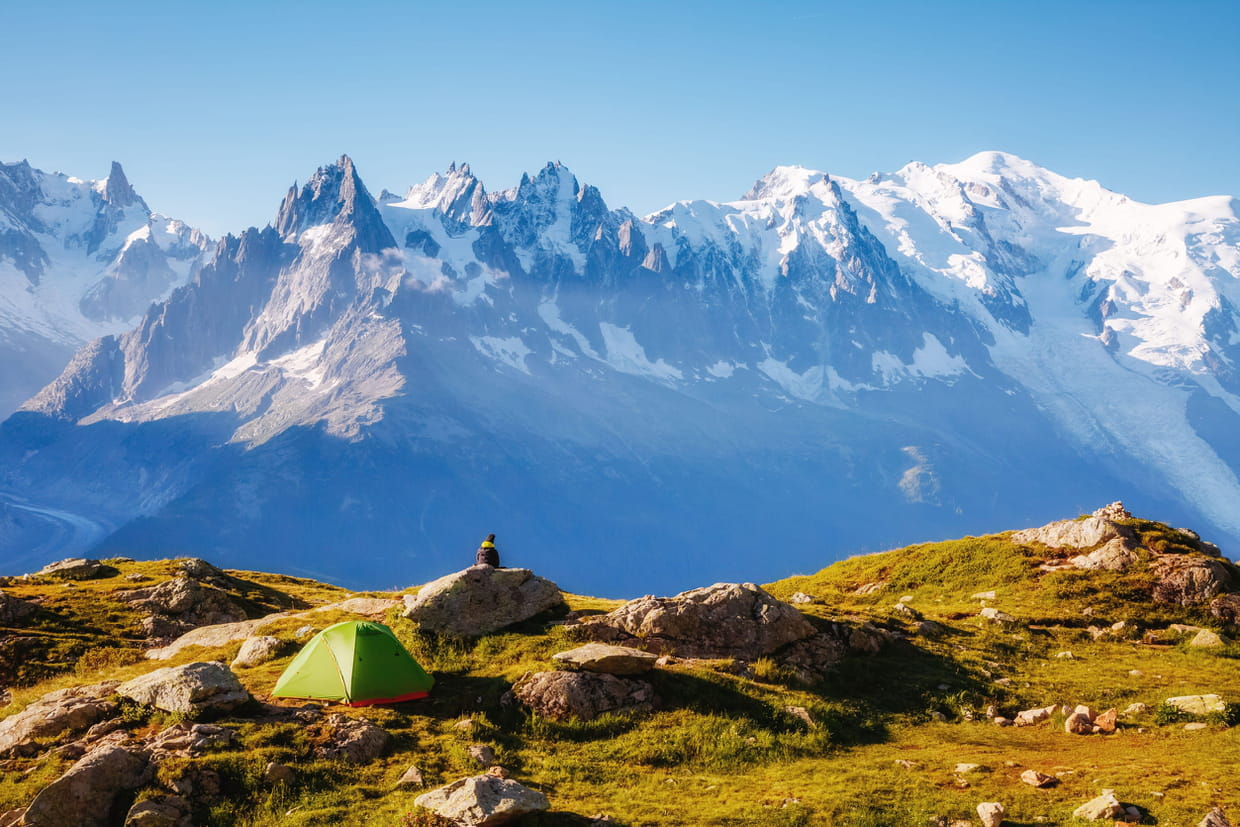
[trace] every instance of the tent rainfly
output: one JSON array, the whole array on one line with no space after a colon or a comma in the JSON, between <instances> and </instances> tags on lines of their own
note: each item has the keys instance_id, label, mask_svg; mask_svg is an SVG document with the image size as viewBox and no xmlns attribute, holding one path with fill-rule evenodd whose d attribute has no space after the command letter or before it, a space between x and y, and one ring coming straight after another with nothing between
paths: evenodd
<instances>
[{"instance_id":1,"label":"tent rainfly","mask_svg":"<svg viewBox=\"0 0 1240 827\"><path fill-rule=\"evenodd\" d=\"M332 700L354 706L392 703L426 697L435 681L416 661L385 624L347 620L322 630L305 645L280 676L272 693L274 697Z\"/></svg>"}]
</instances>

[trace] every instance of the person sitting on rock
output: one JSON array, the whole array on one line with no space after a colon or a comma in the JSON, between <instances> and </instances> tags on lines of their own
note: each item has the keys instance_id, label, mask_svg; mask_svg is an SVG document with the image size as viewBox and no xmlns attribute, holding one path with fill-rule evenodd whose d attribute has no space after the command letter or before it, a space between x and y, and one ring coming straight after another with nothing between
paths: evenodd
<instances>
[{"instance_id":1,"label":"person sitting on rock","mask_svg":"<svg viewBox=\"0 0 1240 827\"><path fill-rule=\"evenodd\" d=\"M476 554L476 564L494 567L499 567L499 554L494 542L495 538L495 534L489 534L479 547Z\"/></svg>"}]
</instances>

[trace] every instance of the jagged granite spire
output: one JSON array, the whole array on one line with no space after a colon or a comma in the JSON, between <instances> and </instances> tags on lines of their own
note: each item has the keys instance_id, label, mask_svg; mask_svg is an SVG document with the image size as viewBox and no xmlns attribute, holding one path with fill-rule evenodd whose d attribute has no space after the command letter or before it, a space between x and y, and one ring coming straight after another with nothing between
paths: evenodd
<instances>
[{"instance_id":1,"label":"jagged granite spire","mask_svg":"<svg viewBox=\"0 0 1240 827\"><path fill-rule=\"evenodd\" d=\"M138 202L141 200L137 195L128 180L120 163L114 160L111 165L109 175L103 183L102 196L105 202L118 207L125 207Z\"/></svg>"}]
</instances>

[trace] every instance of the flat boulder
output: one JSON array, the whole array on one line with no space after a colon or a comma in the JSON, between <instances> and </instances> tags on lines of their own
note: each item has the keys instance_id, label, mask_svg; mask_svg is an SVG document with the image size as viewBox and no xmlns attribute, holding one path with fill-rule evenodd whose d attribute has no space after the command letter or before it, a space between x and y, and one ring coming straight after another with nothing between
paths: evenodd
<instances>
[{"instance_id":1,"label":"flat boulder","mask_svg":"<svg viewBox=\"0 0 1240 827\"><path fill-rule=\"evenodd\" d=\"M111 681L98 684L66 688L48 693L35 700L23 710L0 721L0 756L37 753L40 749L39 740L55 738L63 733L73 733L85 730L114 713L117 705L109 699L118 682Z\"/></svg>"},{"instance_id":2,"label":"flat boulder","mask_svg":"<svg viewBox=\"0 0 1240 827\"><path fill-rule=\"evenodd\" d=\"M644 673L654 668L658 656L639 649L598 643L589 643L574 649L554 654L552 659L578 670L619 675L626 675Z\"/></svg>"},{"instance_id":3,"label":"flat boulder","mask_svg":"<svg viewBox=\"0 0 1240 827\"><path fill-rule=\"evenodd\" d=\"M179 666L162 668L124 683L116 688L117 694L141 704L172 712L195 714L206 712L229 712L250 700L250 695L242 686L234 673L225 665L217 662L197 662Z\"/></svg>"},{"instance_id":4,"label":"flat boulder","mask_svg":"<svg viewBox=\"0 0 1240 827\"><path fill-rule=\"evenodd\" d=\"M654 697L653 687L647 681L591 672L552 671L527 674L512 689L513 696L530 709L544 717L560 721L575 719L588 721L608 712L644 713L652 708Z\"/></svg>"},{"instance_id":5,"label":"flat boulder","mask_svg":"<svg viewBox=\"0 0 1240 827\"><path fill-rule=\"evenodd\" d=\"M98 560L83 558L68 558L48 564L35 575L61 580L88 580L103 576L115 570L103 564Z\"/></svg>"},{"instance_id":6,"label":"flat boulder","mask_svg":"<svg viewBox=\"0 0 1240 827\"><path fill-rule=\"evenodd\" d=\"M1213 713L1220 713L1225 711L1226 706L1222 698L1216 694L1203 694L1197 695L1178 696L1167 698L1164 703L1192 715L1207 715Z\"/></svg>"},{"instance_id":7,"label":"flat boulder","mask_svg":"<svg viewBox=\"0 0 1240 827\"><path fill-rule=\"evenodd\" d=\"M687 591L672 597L647 596L628 602L607 615L582 619L576 628L589 638L606 642L627 644L680 657L757 659L789 644L814 636L817 630L797 609L776 599L759 586L751 583L720 583L707 587Z\"/></svg>"},{"instance_id":8,"label":"flat boulder","mask_svg":"<svg viewBox=\"0 0 1240 827\"><path fill-rule=\"evenodd\" d=\"M285 615L276 614L263 618L204 626L193 629L180 636L165 646L149 649L146 653L146 658L154 660L165 660L170 659L185 649L193 646L212 647L222 646L237 640L243 640L252 636L265 625Z\"/></svg>"},{"instance_id":9,"label":"flat boulder","mask_svg":"<svg viewBox=\"0 0 1240 827\"><path fill-rule=\"evenodd\" d=\"M112 809L120 792L138 788L149 781L149 764L145 754L112 744L103 744L82 757L58 779L47 786L33 800L25 814L22 823L34 827L102 827L115 821Z\"/></svg>"},{"instance_id":10,"label":"flat boulder","mask_svg":"<svg viewBox=\"0 0 1240 827\"><path fill-rule=\"evenodd\" d=\"M475 637L491 633L529 619L561 603L563 598L556 584L525 569L502 568L480 565L447 575L423 586L414 598L408 600L404 616L416 622L423 630L452 637Z\"/></svg>"},{"instance_id":11,"label":"flat boulder","mask_svg":"<svg viewBox=\"0 0 1240 827\"><path fill-rule=\"evenodd\" d=\"M432 811L460 827L492 827L510 822L529 814L548 810L550 806L545 794L528 788L516 781L487 774L463 778L419 796L414 801L415 805Z\"/></svg>"}]
</instances>

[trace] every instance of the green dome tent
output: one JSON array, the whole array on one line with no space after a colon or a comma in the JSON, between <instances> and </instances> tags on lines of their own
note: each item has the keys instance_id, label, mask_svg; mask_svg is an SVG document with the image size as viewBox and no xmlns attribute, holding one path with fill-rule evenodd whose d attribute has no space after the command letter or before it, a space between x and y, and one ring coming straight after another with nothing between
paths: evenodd
<instances>
[{"instance_id":1,"label":"green dome tent","mask_svg":"<svg viewBox=\"0 0 1240 827\"><path fill-rule=\"evenodd\" d=\"M332 700L355 706L397 702L425 697L435 681L414 659L386 625L374 622L346 621L331 626L321 631L305 645L280 676L272 693L274 697Z\"/></svg>"}]
</instances>

